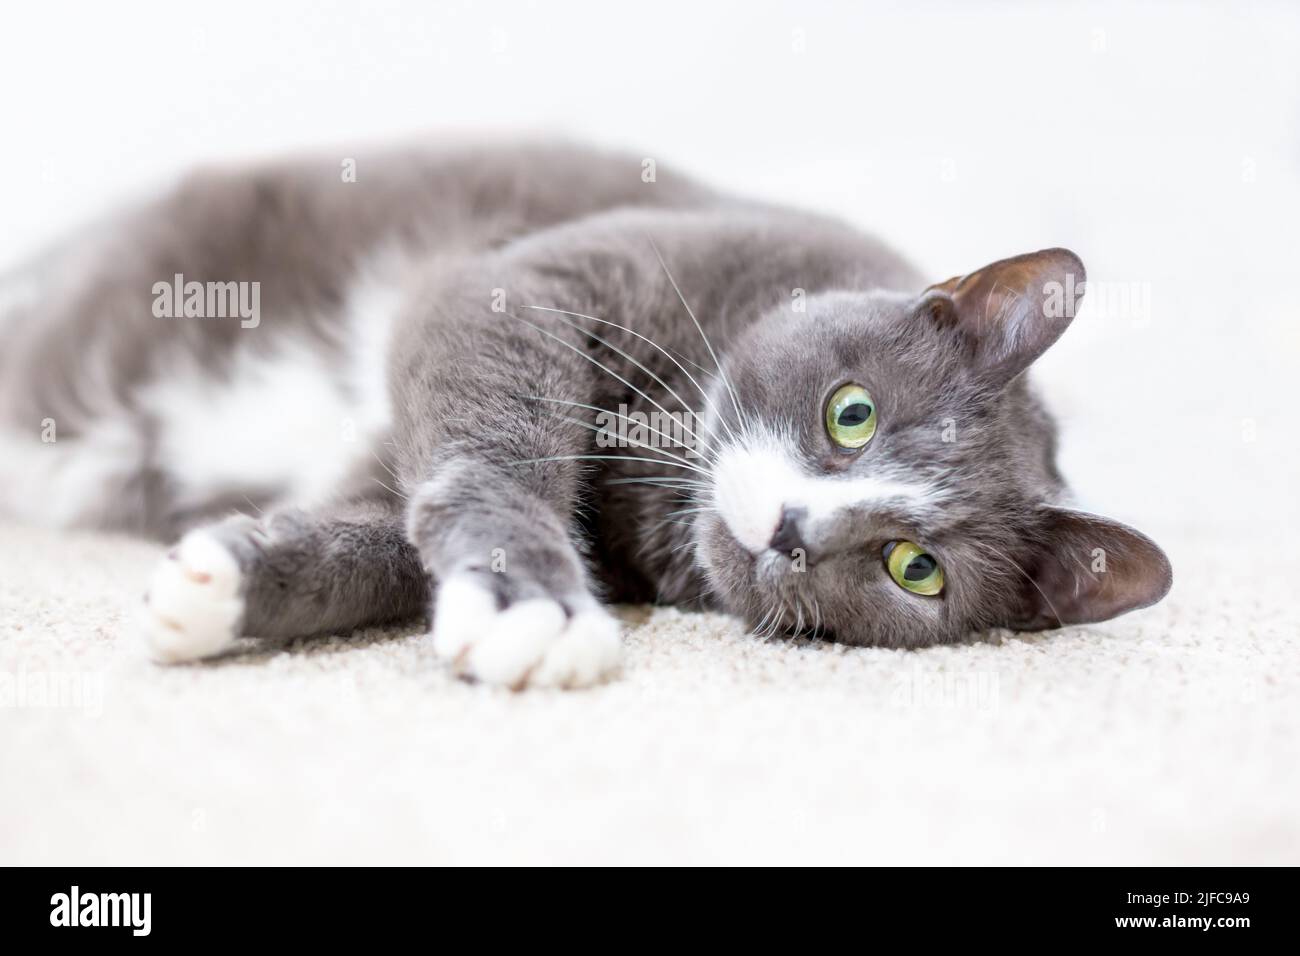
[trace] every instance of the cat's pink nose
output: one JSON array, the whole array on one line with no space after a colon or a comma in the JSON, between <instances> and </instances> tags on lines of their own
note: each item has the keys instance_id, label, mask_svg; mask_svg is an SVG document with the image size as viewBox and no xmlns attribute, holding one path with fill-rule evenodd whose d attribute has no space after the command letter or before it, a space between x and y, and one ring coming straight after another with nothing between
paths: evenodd
<instances>
[{"instance_id":1,"label":"cat's pink nose","mask_svg":"<svg viewBox=\"0 0 1300 956\"><path fill-rule=\"evenodd\" d=\"M807 509L802 507L783 506L780 518L769 543L771 549L789 555L798 548L806 553L806 545L803 538L801 524L807 518Z\"/></svg>"}]
</instances>

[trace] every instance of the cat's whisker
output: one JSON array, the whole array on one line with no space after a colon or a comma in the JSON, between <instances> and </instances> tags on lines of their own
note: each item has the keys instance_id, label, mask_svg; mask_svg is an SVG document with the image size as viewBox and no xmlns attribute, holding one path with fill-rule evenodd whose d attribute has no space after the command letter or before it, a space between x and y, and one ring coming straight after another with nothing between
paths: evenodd
<instances>
[{"instance_id":1,"label":"cat's whisker","mask_svg":"<svg viewBox=\"0 0 1300 956\"><path fill-rule=\"evenodd\" d=\"M658 522L648 533L653 534L663 527L670 524L685 527L693 527L693 522L687 520L677 519L669 519Z\"/></svg>"},{"instance_id":2,"label":"cat's whisker","mask_svg":"<svg viewBox=\"0 0 1300 956\"><path fill-rule=\"evenodd\" d=\"M773 623L772 629L769 637L776 637L780 632L789 630L788 619L790 609L788 605L783 603L777 618Z\"/></svg>"},{"instance_id":3,"label":"cat's whisker","mask_svg":"<svg viewBox=\"0 0 1300 956\"><path fill-rule=\"evenodd\" d=\"M802 633L803 613L803 603L798 594L794 594L790 602L787 603L787 609L794 612L796 616L796 620L793 626L786 629L788 634L792 636L797 636Z\"/></svg>"},{"instance_id":4,"label":"cat's whisker","mask_svg":"<svg viewBox=\"0 0 1300 956\"><path fill-rule=\"evenodd\" d=\"M680 496L691 497L699 493L701 487L666 482L660 479L609 479L603 483L611 485L621 485L642 484L660 489Z\"/></svg>"},{"instance_id":5,"label":"cat's whisker","mask_svg":"<svg viewBox=\"0 0 1300 956\"><path fill-rule=\"evenodd\" d=\"M647 534L653 535L666 525L671 524L687 527L694 527L695 521L684 516L708 512L713 512L717 510L709 506L694 506L679 509L663 515L661 520L652 525Z\"/></svg>"},{"instance_id":6,"label":"cat's whisker","mask_svg":"<svg viewBox=\"0 0 1300 956\"><path fill-rule=\"evenodd\" d=\"M618 461L636 461L672 467L688 469L706 475L711 474L707 471L692 465L685 465L658 459L619 455L564 455L518 460L508 463L513 465L530 464L567 460Z\"/></svg>"},{"instance_id":7,"label":"cat's whisker","mask_svg":"<svg viewBox=\"0 0 1300 956\"><path fill-rule=\"evenodd\" d=\"M371 475L371 480L383 487L391 493L405 500L410 500L409 497L394 489L377 477Z\"/></svg>"},{"instance_id":8,"label":"cat's whisker","mask_svg":"<svg viewBox=\"0 0 1300 956\"><path fill-rule=\"evenodd\" d=\"M703 420L691 405L684 400L680 395L658 375L635 358L605 338L583 328L576 323L562 317L560 321L626 359L647 375L677 401L692 419L703 424ZM692 428L682 421L682 426L706 452L713 453L709 443ZM657 403L653 403L666 414L673 415ZM566 315L561 310L544 310ZM604 321L592 316L582 316L597 321ZM646 339L652 345L656 344ZM715 438L721 439L714 433ZM671 361L673 356L668 356Z\"/></svg>"},{"instance_id":9,"label":"cat's whisker","mask_svg":"<svg viewBox=\"0 0 1300 956\"><path fill-rule=\"evenodd\" d=\"M371 454L375 459L388 473L395 480L400 482L400 478L386 462L371 448Z\"/></svg>"},{"instance_id":10,"label":"cat's whisker","mask_svg":"<svg viewBox=\"0 0 1300 956\"><path fill-rule=\"evenodd\" d=\"M814 598L810 595L803 601L807 611L807 618L808 630L802 633L803 636L811 640L816 638L818 623L818 616Z\"/></svg>"},{"instance_id":11,"label":"cat's whisker","mask_svg":"<svg viewBox=\"0 0 1300 956\"><path fill-rule=\"evenodd\" d=\"M607 479L604 483L611 485L642 483L656 485L676 485L691 486L697 488L709 488L709 483L689 478L665 477L659 477Z\"/></svg>"},{"instance_id":12,"label":"cat's whisker","mask_svg":"<svg viewBox=\"0 0 1300 956\"><path fill-rule=\"evenodd\" d=\"M652 237L647 237L660 265L687 313L696 327L715 365L724 385L730 396L738 421L744 421L737 395L733 386L725 372L711 343L672 275Z\"/></svg>"},{"instance_id":13,"label":"cat's whisker","mask_svg":"<svg viewBox=\"0 0 1300 956\"><path fill-rule=\"evenodd\" d=\"M670 451L655 446L642 443L629 443L628 447L639 449L663 455L680 463L690 464L685 458ZM568 416L552 413L553 417L588 429L599 433L603 431L602 427Z\"/></svg>"},{"instance_id":14,"label":"cat's whisker","mask_svg":"<svg viewBox=\"0 0 1300 956\"><path fill-rule=\"evenodd\" d=\"M559 336L540 326L512 313L504 313L552 339L553 339L593 364L645 399L666 415L673 416L670 412L645 392L615 372L597 359L591 356ZM707 448L707 444L690 427L683 424L683 428L691 434L702 445Z\"/></svg>"},{"instance_id":15,"label":"cat's whisker","mask_svg":"<svg viewBox=\"0 0 1300 956\"><path fill-rule=\"evenodd\" d=\"M774 614L769 625L764 637L765 640L769 640L775 636L784 618L786 609L782 603L778 600L776 607L774 607Z\"/></svg>"},{"instance_id":16,"label":"cat's whisker","mask_svg":"<svg viewBox=\"0 0 1300 956\"><path fill-rule=\"evenodd\" d=\"M677 510L669 513L667 516L675 516L688 513L707 512L712 512L716 513L717 509L711 506L705 505L701 506L694 506Z\"/></svg>"},{"instance_id":17,"label":"cat's whisker","mask_svg":"<svg viewBox=\"0 0 1300 956\"><path fill-rule=\"evenodd\" d=\"M689 505L695 500L694 496L689 493L676 492L678 493L672 493L670 497L673 499L670 503Z\"/></svg>"},{"instance_id":18,"label":"cat's whisker","mask_svg":"<svg viewBox=\"0 0 1300 956\"><path fill-rule=\"evenodd\" d=\"M704 375L708 376L711 379L718 379L717 373L708 369L686 356L669 349L668 351L687 364L688 364Z\"/></svg>"},{"instance_id":19,"label":"cat's whisker","mask_svg":"<svg viewBox=\"0 0 1300 956\"><path fill-rule=\"evenodd\" d=\"M722 417L708 393L671 352L649 338L628 327L600 317L564 310L535 306L524 306L526 308L586 319L608 325L628 333L647 343L661 352L680 369L718 416L718 420L730 431L730 427ZM636 364L662 384L693 416L698 417L693 408L673 390L638 363ZM575 323L569 322L571 326L587 334L635 362L632 358L603 339L595 336L583 329ZM713 433L715 438L722 439L719 435Z\"/></svg>"},{"instance_id":20,"label":"cat's whisker","mask_svg":"<svg viewBox=\"0 0 1300 956\"><path fill-rule=\"evenodd\" d=\"M801 599L796 595L795 601L797 616L796 622L794 628L795 635L801 635L803 631L804 616L803 603Z\"/></svg>"},{"instance_id":21,"label":"cat's whisker","mask_svg":"<svg viewBox=\"0 0 1300 956\"><path fill-rule=\"evenodd\" d=\"M677 493L671 493L669 504L675 504L688 505L694 500L689 494Z\"/></svg>"},{"instance_id":22,"label":"cat's whisker","mask_svg":"<svg viewBox=\"0 0 1300 956\"><path fill-rule=\"evenodd\" d=\"M693 447L648 424L642 425L633 421L628 416L592 405L560 399L535 396L520 396L521 399L526 400L552 403L587 409L601 413L613 415L622 420L645 428L668 441L675 447L681 448L687 451L694 451ZM598 432L603 431L600 427L571 418L563 418ZM638 443L630 443L630 447L644 448L655 450L661 450L654 447ZM673 455L681 460L681 456Z\"/></svg>"}]
</instances>

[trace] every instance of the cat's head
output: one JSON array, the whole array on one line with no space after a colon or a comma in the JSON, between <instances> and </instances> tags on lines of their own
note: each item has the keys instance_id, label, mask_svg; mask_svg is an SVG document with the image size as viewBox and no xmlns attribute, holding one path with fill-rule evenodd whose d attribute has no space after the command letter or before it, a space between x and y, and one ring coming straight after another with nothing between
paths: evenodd
<instances>
[{"instance_id":1,"label":"cat's head","mask_svg":"<svg viewBox=\"0 0 1300 956\"><path fill-rule=\"evenodd\" d=\"M1055 468L1054 426L1021 375L1067 328L1084 285L1084 269L1072 252L1055 249L1009 259L911 295L842 292L810 297L801 311L787 306L764 317L741 342L731 344L723 367L730 385L716 388L706 422L715 451L703 510L695 521L696 557L717 597L761 632L814 631L857 645L912 646L951 641L990 627L1034 629L1101 621L1160 600L1172 583L1169 562L1153 541L1120 523L1058 505L1063 487Z\"/></svg>"}]
</instances>

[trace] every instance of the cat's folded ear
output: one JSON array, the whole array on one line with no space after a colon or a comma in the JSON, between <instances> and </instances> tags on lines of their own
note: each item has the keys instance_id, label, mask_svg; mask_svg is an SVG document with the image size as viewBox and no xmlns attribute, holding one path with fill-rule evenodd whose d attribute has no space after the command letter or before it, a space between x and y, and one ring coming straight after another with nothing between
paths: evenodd
<instances>
[{"instance_id":1,"label":"cat's folded ear","mask_svg":"<svg viewBox=\"0 0 1300 956\"><path fill-rule=\"evenodd\" d=\"M1024 370L1065 331L1073 317L1086 285L1085 269L1078 257L1067 249L1053 248L998 261L968 275L956 277L928 288L921 299L921 313L932 321L956 331L977 374L993 385L1003 385Z\"/></svg>"},{"instance_id":2,"label":"cat's folded ear","mask_svg":"<svg viewBox=\"0 0 1300 956\"><path fill-rule=\"evenodd\" d=\"M1150 606L1165 596L1172 583L1172 571L1166 555L1152 540L1124 524L1080 511L1044 505L1039 511L1041 535L1038 553L1031 565L1023 569L1031 580L1025 582L1024 606L1018 619L1009 623L1015 629L1033 630L1104 621L1134 609Z\"/></svg>"}]
</instances>

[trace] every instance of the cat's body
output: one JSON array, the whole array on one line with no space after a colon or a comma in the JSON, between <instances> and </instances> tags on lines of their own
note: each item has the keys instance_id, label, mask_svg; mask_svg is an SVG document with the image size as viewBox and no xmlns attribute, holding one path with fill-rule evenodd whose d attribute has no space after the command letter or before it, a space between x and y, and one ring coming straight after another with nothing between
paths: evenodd
<instances>
[{"instance_id":1,"label":"cat's body","mask_svg":"<svg viewBox=\"0 0 1300 956\"><path fill-rule=\"evenodd\" d=\"M357 182L343 182L337 161L328 158L192 175L162 198L108 220L7 283L18 302L0 322L7 340L0 354L0 409L10 450L35 466L26 472L5 469L3 499L29 517L54 524L115 528L168 539L194 524L195 513L286 498L315 498L333 492L343 472L385 475L371 456L391 425L386 364L405 290L443 262L487 252L520 237L611 208L634 205L701 206L712 198L704 189L671 180L642 184L638 170L580 150L540 146L491 151L468 148L433 149L362 159ZM257 281L260 312L256 328L239 318L162 318L154 315L154 283ZM30 447L32 421L55 420L59 445ZM307 385L311 401L291 406ZM340 436L357 436L350 448Z\"/></svg>"},{"instance_id":2,"label":"cat's body","mask_svg":"<svg viewBox=\"0 0 1300 956\"><path fill-rule=\"evenodd\" d=\"M1036 627L1104 617L1157 599L1168 585L1168 566L1153 544L1119 525L1061 510L1052 425L1019 373L1070 321L1043 315L1040 286L1082 269L1067 252L1019 258L932 290L899 256L843 223L738 201L628 158L559 147L427 150L360 162L350 183L332 160L194 177L163 202L132 213L49 260L28 300L3 321L7 344L0 359L0 504L41 520L174 537L194 526L153 582L143 627L157 657L185 660L226 649L236 635L296 636L412 617L428 608L435 588L434 646L473 675L502 683L590 684L617 662L617 627L595 598L725 607L763 631L793 630L897 647L952 640L991 625ZM257 315L159 318L158 297L185 283L257 283ZM887 556L915 540L943 561L938 593L911 593ZM1111 579L1075 569L1090 542L1111 554ZM851 385L866 387L833 422L827 404ZM934 561L927 553L907 573L915 578Z\"/></svg>"}]
</instances>

